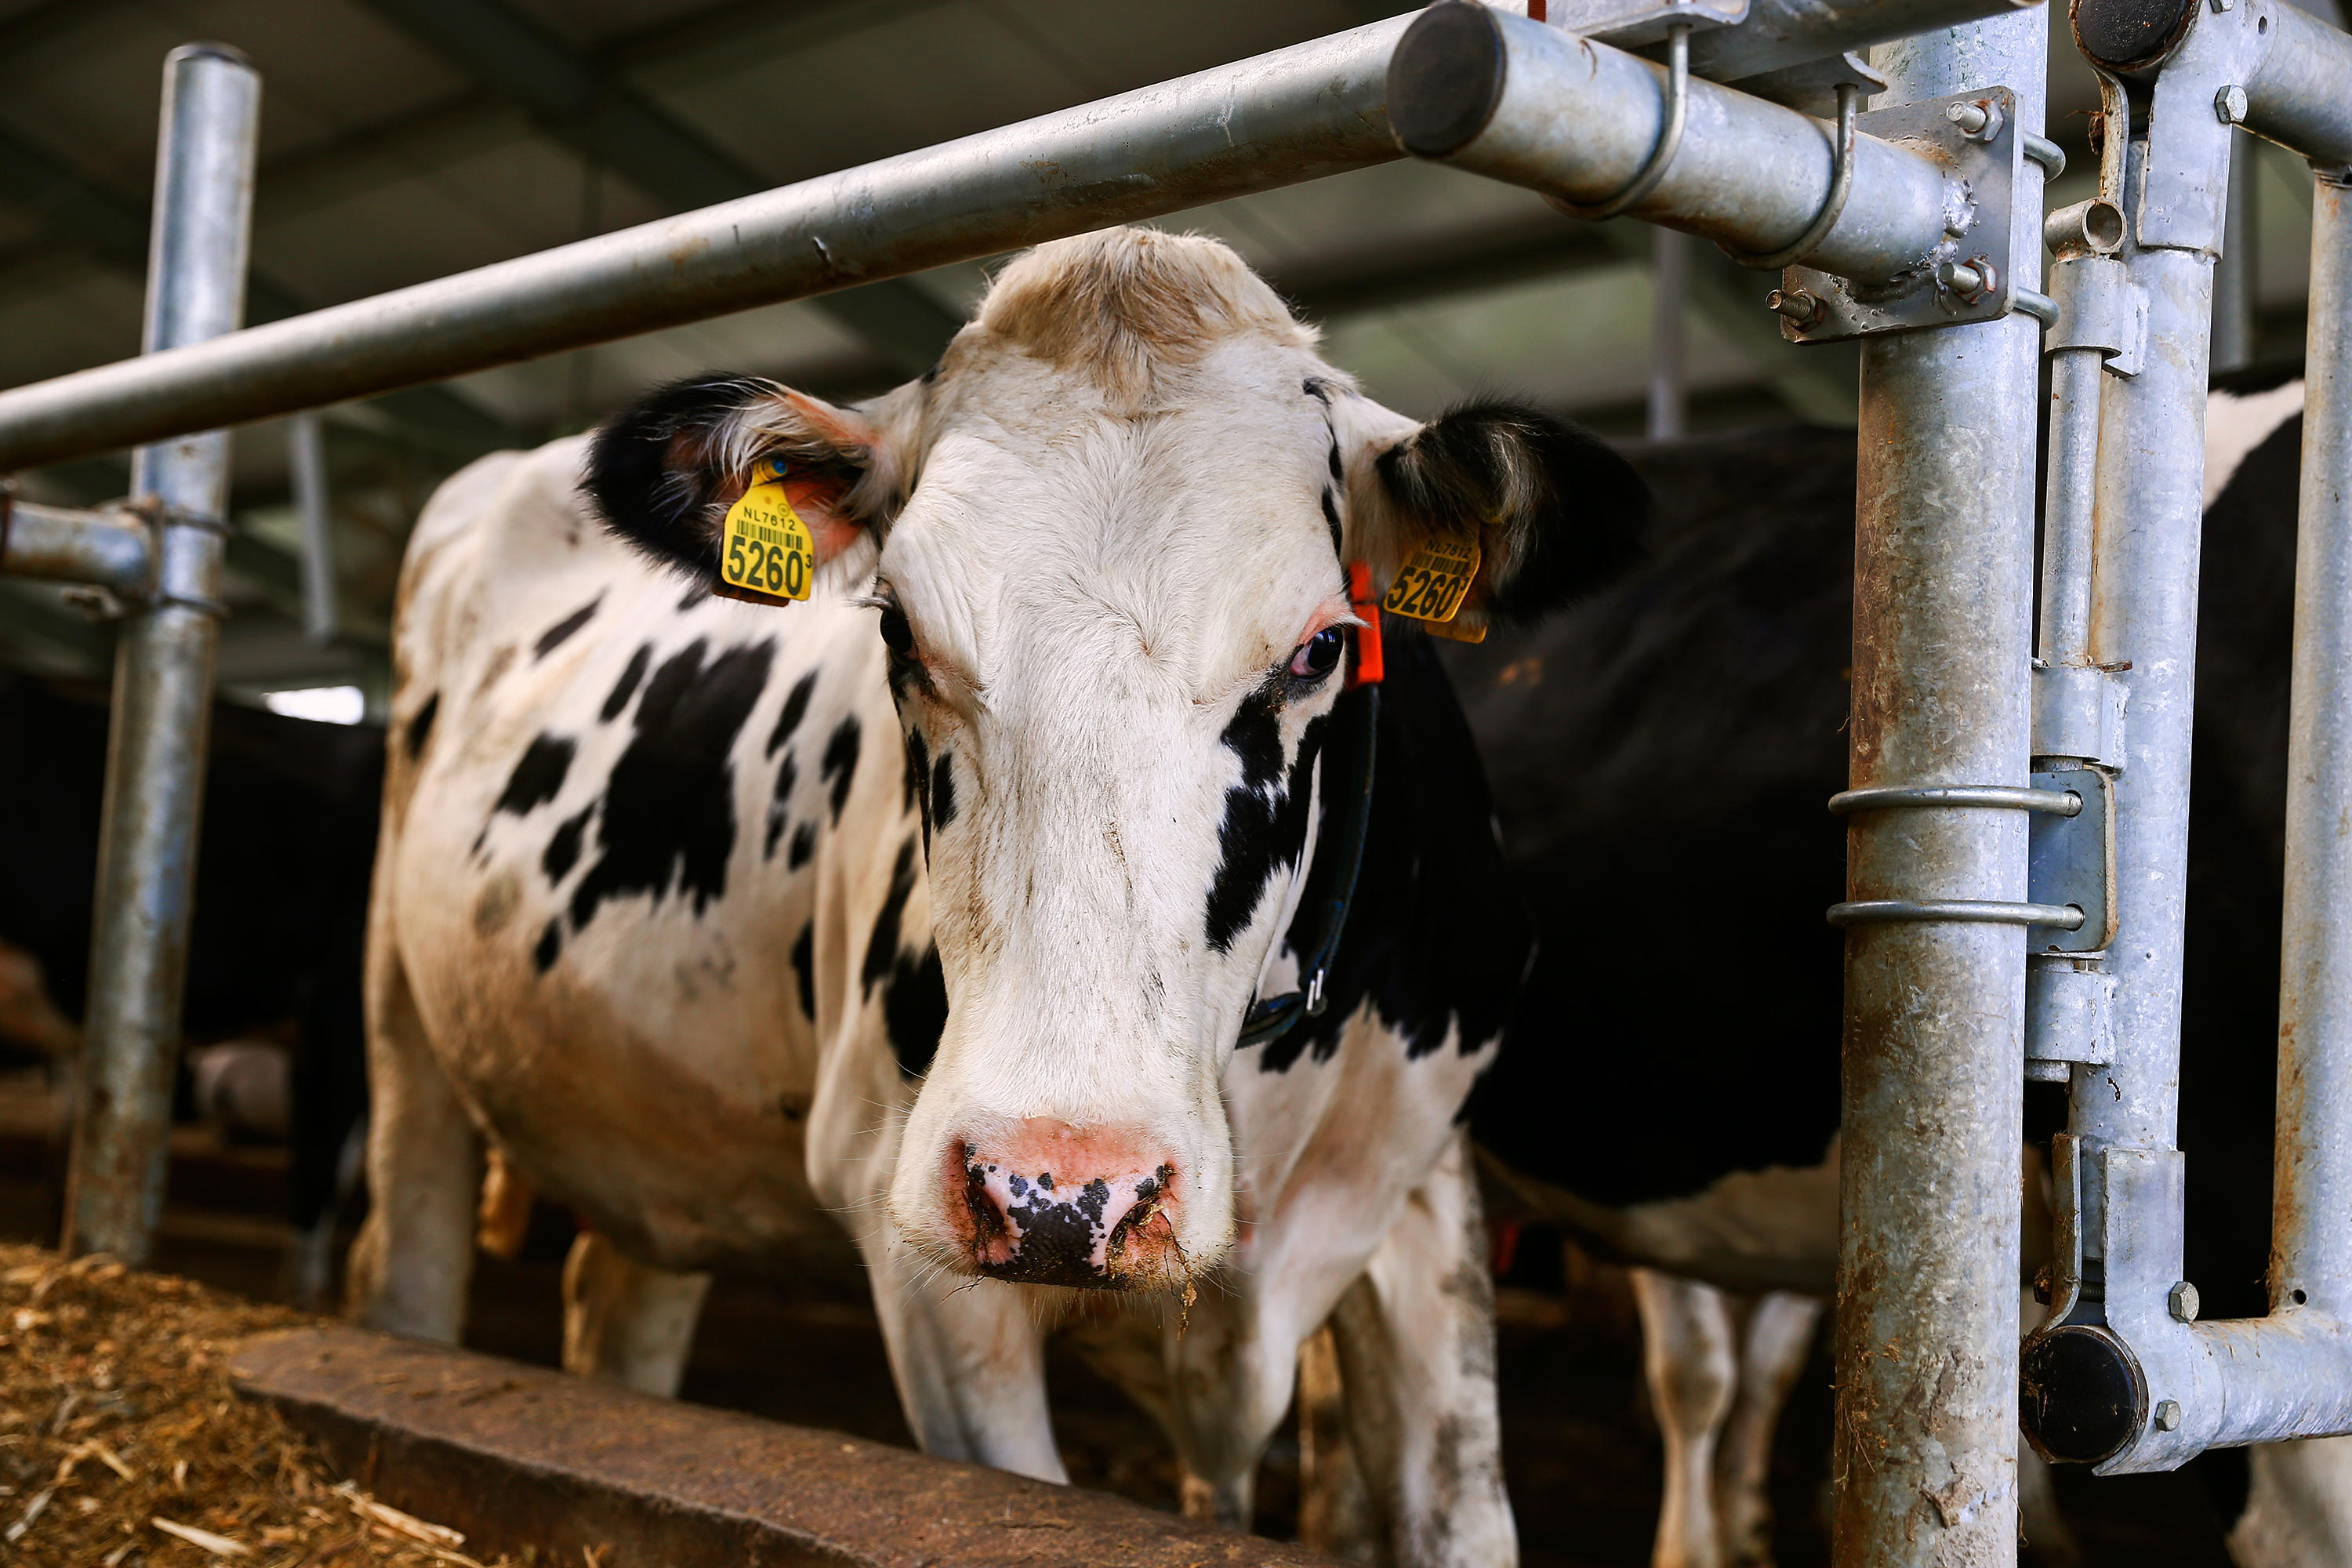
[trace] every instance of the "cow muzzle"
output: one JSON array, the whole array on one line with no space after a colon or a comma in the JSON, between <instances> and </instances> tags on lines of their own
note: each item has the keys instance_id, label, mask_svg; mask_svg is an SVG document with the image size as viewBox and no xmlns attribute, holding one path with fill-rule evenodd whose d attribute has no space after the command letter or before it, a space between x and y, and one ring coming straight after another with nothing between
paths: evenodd
<instances>
[{"instance_id":1,"label":"cow muzzle","mask_svg":"<svg viewBox=\"0 0 2352 1568\"><path fill-rule=\"evenodd\" d=\"M1013 1282L1115 1289L1180 1288L1190 1276L1172 1221L1175 1167L1169 1158L1140 1159L1119 1138L1077 1133L1064 1126L1030 1123L993 1148L961 1141L954 1181L961 1187L947 1205L977 1274Z\"/></svg>"}]
</instances>

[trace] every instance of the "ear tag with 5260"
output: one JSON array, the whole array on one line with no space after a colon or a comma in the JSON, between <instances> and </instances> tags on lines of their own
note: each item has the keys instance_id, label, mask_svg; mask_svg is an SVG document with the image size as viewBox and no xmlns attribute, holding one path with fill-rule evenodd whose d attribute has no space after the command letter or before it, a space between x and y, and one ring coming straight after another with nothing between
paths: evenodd
<instances>
[{"instance_id":1,"label":"ear tag with 5260","mask_svg":"<svg viewBox=\"0 0 2352 1568\"><path fill-rule=\"evenodd\" d=\"M719 583L715 590L725 596L778 606L808 597L815 563L811 532L788 499L784 483L785 459L773 457L760 459L754 481L726 514L720 542Z\"/></svg>"},{"instance_id":2,"label":"ear tag with 5260","mask_svg":"<svg viewBox=\"0 0 2352 1568\"><path fill-rule=\"evenodd\" d=\"M1481 550L1475 531L1433 532L1422 540L1399 569L1381 606L1390 613L1422 621L1431 631L1460 640L1483 641L1483 626L1472 636L1468 628L1451 626L1480 566Z\"/></svg>"}]
</instances>

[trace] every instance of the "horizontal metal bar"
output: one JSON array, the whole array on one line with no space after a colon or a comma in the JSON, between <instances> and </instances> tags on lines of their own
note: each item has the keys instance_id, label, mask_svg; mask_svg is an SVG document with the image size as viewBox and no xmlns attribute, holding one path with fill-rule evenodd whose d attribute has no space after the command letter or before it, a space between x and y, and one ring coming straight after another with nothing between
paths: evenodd
<instances>
[{"instance_id":1,"label":"horizontal metal bar","mask_svg":"<svg viewBox=\"0 0 2352 1568\"><path fill-rule=\"evenodd\" d=\"M1750 0L1747 16L1738 26L1705 29L1694 35L1689 47L1692 71L1716 81L1731 81L1860 49L1879 42L1946 28L1974 20L2037 9L2039 0Z\"/></svg>"},{"instance_id":2,"label":"horizontal metal bar","mask_svg":"<svg viewBox=\"0 0 2352 1568\"><path fill-rule=\"evenodd\" d=\"M1866 810L1943 807L1971 807L2021 810L2071 817L2080 813L2083 805L2080 795L2072 791L2049 791L2019 786L1924 786L1893 785L1845 791L1832 796L1827 809L1841 816Z\"/></svg>"},{"instance_id":3,"label":"horizontal metal bar","mask_svg":"<svg viewBox=\"0 0 2352 1568\"><path fill-rule=\"evenodd\" d=\"M1151 87L671 218L197 343L0 393L0 471L289 413L980 257L1117 223L1143 219L1396 159L1382 97L1389 55L1412 18L1401 16Z\"/></svg>"},{"instance_id":4,"label":"horizontal metal bar","mask_svg":"<svg viewBox=\"0 0 2352 1568\"><path fill-rule=\"evenodd\" d=\"M78 510L11 500L0 502L0 573L99 585L131 594L144 594L152 578L152 531L134 513Z\"/></svg>"},{"instance_id":5,"label":"horizontal metal bar","mask_svg":"<svg viewBox=\"0 0 2352 1568\"><path fill-rule=\"evenodd\" d=\"M1839 903L1829 908L1826 919L1834 926L1884 922L1954 922L2044 925L2070 931L2079 928L2084 918L2083 910L2068 906L1990 900L1885 900Z\"/></svg>"},{"instance_id":6,"label":"horizontal metal bar","mask_svg":"<svg viewBox=\"0 0 2352 1568\"><path fill-rule=\"evenodd\" d=\"M1663 68L1635 55L1475 5L1448 0L1422 11L1397 47L1388 78L1388 108L1400 142L1412 153L1582 205L1600 202L1629 185L1665 131L1669 97ZM1692 79L1678 153L1652 190L1628 208L1630 216L1710 238L1736 252L1775 252L1804 235L1831 196L1836 168L1835 133L1807 115L1710 82ZM1914 268L1946 238L1948 219L1967 207L1939 163L1908 147L1859 133L1854 139L1851 186L1837 219L1804 260L1841 276L1880 282Z\"/></svg>"},{"instance_id":7,"label":"horizontal metal bar","mask_svg":"<svg viewBox=\"0 0 2352 1568\"><path fill-rule=\"evenodd\" d=\"M2245 84L2248 107L2244 123L2249 130L2292 149L2326 172L2352 169L2352 37L2293 5L2278 4L2269 7L2268 48Z\"/></svg>"}]
</instances>

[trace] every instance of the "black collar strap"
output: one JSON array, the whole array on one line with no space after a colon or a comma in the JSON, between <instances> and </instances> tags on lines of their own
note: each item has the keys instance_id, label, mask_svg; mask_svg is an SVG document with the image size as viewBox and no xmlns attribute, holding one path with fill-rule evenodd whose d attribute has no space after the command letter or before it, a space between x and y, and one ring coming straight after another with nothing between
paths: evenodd
<instances>
[{"instance_id":1,"label":"black collar strap","mask_svg":"<svg viewBox=\"0 0 2352 1568\"><path fill-rule=\"evenodd\" d=\"M1329 896L1324 901L1321 935L1301 963L1302 990L1254 1001L1245 1015L1236 1048L1244 1048L1273 1042L1305 1018L1318 1017L1325 1012L1327 976L1343 934L1360 869L1371 805L1381 696L1379 684L1364 683L1348 763L1352 766L1347 785L1339 784L1339 771L1327 766L1322 773L1327 788L1343 788L1332 848L1336 873ZM1327 747L1326 762L1335 760Z\"/></svg>"}]
</instances>

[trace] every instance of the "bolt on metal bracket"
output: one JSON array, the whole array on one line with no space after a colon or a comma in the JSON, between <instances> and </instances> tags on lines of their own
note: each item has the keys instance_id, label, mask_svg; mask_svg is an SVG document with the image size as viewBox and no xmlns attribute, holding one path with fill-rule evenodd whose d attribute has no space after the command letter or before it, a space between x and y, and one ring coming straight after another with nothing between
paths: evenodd
<instances>
[{"instance_id":1,"label":"bolt on metal bracket","mask_svg":"<svg viewBox=\"0 0 2352 1568\"><path fill-rule=\"evenodd\" d=\"M2013 212L2024 156L2013 92L2002 86L1872 110L1856 116L1856 132L1920 151L1945 166L1958 196L1944 242L1909 271L1887 284L1861 285L1809 267L1786 268L1780 290L1784 297L1810 296L1821 308L1804 321L1781 311L1780 331L1787 342L1807 345L2000 318L2018 307L2016 246L2021 230Z\"/></svg>"},{"instance_id":2,"label":"bolt on metal bracket","mask_svg":"<svg viewBox=\"0 0 2352 1568\"><path fill-rule=\"evenodd\" d=\"M2114 881L2112 781L2103 770L2086 767L2033 773L2031 777L2034 789L2079 798L2080 809L2071 814L2036 813L2029 821L2028 900L2032 903L2078 910L2084 918L2071 929L2038 924L2029 937L2031 951L2041 954L2102 952L2113 939L2117 926Z\"/></svg>"}]
</instances>

